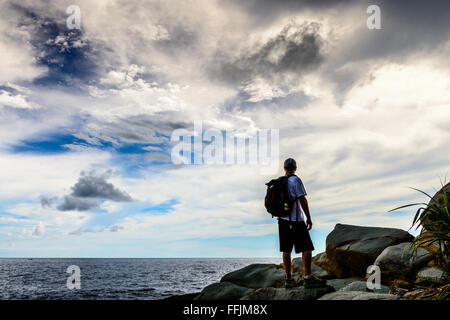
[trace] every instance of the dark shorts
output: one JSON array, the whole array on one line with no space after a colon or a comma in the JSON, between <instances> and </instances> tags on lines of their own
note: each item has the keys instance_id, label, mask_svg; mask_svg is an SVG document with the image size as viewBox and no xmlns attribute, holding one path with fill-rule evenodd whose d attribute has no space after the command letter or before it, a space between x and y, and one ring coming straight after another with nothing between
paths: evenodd
<instances>
[{"instance_id":1,"label":"dark shorts","mask_svg":"<svg viewBox=\"0 0 450 320\"><path fill-rule=\"evenodd\" d=\"M280 251L283 252L290 253L295 245L295 253L299 254L297 253L308 251L313 251L314 247L305 223L303 221L297 222L292 222L280 219L278 222L279 230Z\"/></svg>"}]
</instances>

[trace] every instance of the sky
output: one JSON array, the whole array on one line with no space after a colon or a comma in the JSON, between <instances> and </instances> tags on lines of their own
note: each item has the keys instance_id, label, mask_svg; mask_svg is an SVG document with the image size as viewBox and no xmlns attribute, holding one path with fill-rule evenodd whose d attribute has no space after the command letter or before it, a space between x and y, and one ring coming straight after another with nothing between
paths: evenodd
<instances>
[{"instance_id":1,"label":"sky","mask_svg":"<svg viewBox=\"0 0 450 320\"><path fill-rule=\"evenodd\" d=\"M426 197L408 187L415 187L434 194L450 170L450 4L446 1L354 1L270 0L114 1L0 1L0 257L279 257L277 223L264 209L265 183L283 173L282 162L290 156L298 161L297 173L305 185L313 223L311 234L317 253L324 251L326 236L337 223L409 229L415 210L387 211L410 202L427 202ZM206 129L258 132L263 129L279 130L277 171L263 172L261 163L201 164L175 164L171 137L177 129L194 133L194 122L201 122ZM380 29L369 29L367 7L374 4L380 7ZM80 8L80 28L68 28L74 11L66 11L71 4Z\"/></svg>"}]
</instances>

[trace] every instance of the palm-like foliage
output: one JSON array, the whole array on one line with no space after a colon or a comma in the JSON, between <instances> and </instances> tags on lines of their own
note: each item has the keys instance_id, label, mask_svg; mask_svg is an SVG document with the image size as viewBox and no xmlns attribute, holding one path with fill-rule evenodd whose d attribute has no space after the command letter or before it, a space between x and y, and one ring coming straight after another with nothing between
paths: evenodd
<instances>
[{"instance_id":1,"label":"palm-like foliage","mask_svg":"<svg viewBox=\"0 0 450 320\"><path fill-rule=\"evenodd\" d=\"M446 300L450 299L450 286L446 286L442 291L438 298L438 300Z\"/></svg>"},{"instance_id":2,"label":"palm-like foliage","mask_svg":"<svg viewBox=\"0 0 450 320\"><path fill-rule=\"evenodd\" d=\"M422 226L419 236L415 238L411 245L412 255L415 256L419 247L425 247L433 245L437 245L438 250L436 255L438 264L444 266L449 264L450 252L449 254L450 234L450 206L448 196L444 188L442 188L444 204L440 205L435 201L431 200L429 204L423 203L417 203L405 205L391 210L389 212L413 206L421 206L417 211L410 229L416 226L416 230ZM425 192L418 189L411 188L425 195L431 199L433 199L430 195Z\"/></svg>"}]
</instances>

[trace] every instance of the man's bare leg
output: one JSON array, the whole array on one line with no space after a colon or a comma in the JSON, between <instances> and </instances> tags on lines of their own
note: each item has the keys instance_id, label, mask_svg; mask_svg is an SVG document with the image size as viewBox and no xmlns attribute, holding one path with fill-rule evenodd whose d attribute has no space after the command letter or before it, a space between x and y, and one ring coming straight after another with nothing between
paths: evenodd
<instances>
[{"instance_id":1,"label":"man's bare leg","mask_svg":"<svg viewBox=\"0 0 450 320\"><path fill-rule=\"evenodd\" d=\"M283 252L283 263L285 267L286 280L291 278L291 254L289 253Z\"/></svg>"},{"instance_id":2,"label":"man's bare leg","mask_svg":"<svg viewBox=\"0 0 450 320\"><path fill-rule=\"evenodd\" d=\"M305 276L307 276L311 275L311 271L312 251L306 251L302 253L302 260L304 268Z\"/></svg>"}]
</instances>

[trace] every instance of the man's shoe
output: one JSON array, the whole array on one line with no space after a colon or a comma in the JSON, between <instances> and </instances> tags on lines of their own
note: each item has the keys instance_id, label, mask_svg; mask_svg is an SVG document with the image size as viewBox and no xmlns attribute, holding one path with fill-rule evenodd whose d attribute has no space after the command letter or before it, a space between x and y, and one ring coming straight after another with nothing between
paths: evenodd
<instances>
[{"instance_id":1,"label":"man's shoe","mask_svg":"<svg viewBox=\"0 0 450 320\"><path fill-rule=\"evenodd\" d=\"M294 279L290 278L291 279L287 279L285 280L285 284L284 286L286 289L295 287L295 283Z\"/></svg>"},{"instance_id":2,"label":"man's shoe","mask_svg":"<svg viewBox=\"0 0 450 320\"><path fill-rule=\"evenodd\" d=\"M311 277L307 278L304 277L303 280L303 286L306 288L314 288L321 287L325 285L326 285L326 280L315 277L317 276L312 275Z\"/></svg>"}]
</instances>

